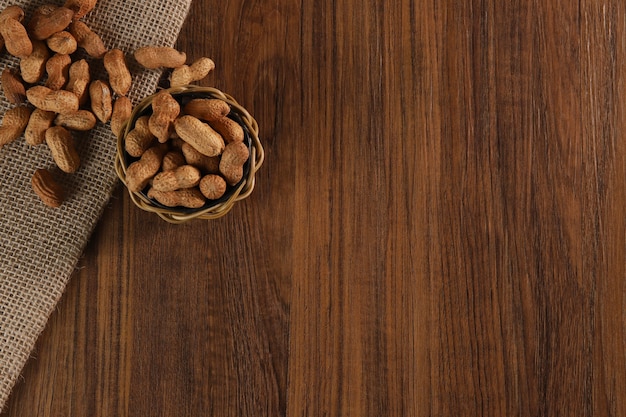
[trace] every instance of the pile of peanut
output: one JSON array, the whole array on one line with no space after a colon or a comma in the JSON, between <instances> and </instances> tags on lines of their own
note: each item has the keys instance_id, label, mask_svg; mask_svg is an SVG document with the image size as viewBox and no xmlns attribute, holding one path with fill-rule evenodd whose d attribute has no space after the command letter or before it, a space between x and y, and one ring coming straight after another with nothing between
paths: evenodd
<instances>
[{"instance_id":1,"label":"pile of peanut","mask_svg":"<svg viewBox=\"0 0 626 417\"><path fill-rule=\"evenodd\" d=\"M0 47L19 59L19 69L5 68L0 76L4 97L15 106L5 112L0 128L0 148L24 136L26 143L32 146L47 145L51 156L60 171L69 174L75 173L80 167L80 157L75 145L73 132L83 132L93 129L99 123L108 124L116 136L123 134L122 128L132 113L132 105L127 96L132 84L132 76L129 70L125 53L118 49L107 49L101 38L81 19L95 8L96 0L66 0L63 5L48 4L37 8L26 23L24 9L16 5L10 6L0 12ZM218 176L230 184L233 179L230 172L242 157L233 157L235 146L239 139L214 133L228 141L219 145L213 133L211 156L195 148L204 140L194 136L211 128L209 122L220 125L220 121L208 120L201 114L190 112L183 116L174 115L175 105L164 95L153 103L153 112L148 121L146 131L141 132L142 122L137 121L132 137L144 135L143 151L134 150L128 154L141 158L130 166L128 180L133 188L147 181L155 182L150 191L151 197L165 205L171 204L188 206L186 197L178 196L187 193L192 194L195 186L203 199L215 198L221 185L210 186L220 181L207 175L196 181L186 181L176 189L162 185L169 175L178 178L187 177L192 170L212 175L217 174L191 162L187 155L197 150L204 158L219 158ZM210 58L202 58L186 66L186 54L169 47L159 46L145 46L133 52L134 59L144 68L151 69L162 68L171 70L170 84L173 88L204 79L215 66ZM40 168L34 172L31 183L34 191L47 206L58 207L63 203L66 193L51 170ZM174 142L186 141L190 145L178 147L187 162L179 168L166 164L175 152ZM100 59L106 71L107 79L92 79L90 67ZM155 171L150 179L144 179L146 166ZM151 158L164 164L156 169L148 162ZM158 147L148 142L148 136L158 142ZM229 104L222 101L222 114Z\"/></svg>"}]
</instances>

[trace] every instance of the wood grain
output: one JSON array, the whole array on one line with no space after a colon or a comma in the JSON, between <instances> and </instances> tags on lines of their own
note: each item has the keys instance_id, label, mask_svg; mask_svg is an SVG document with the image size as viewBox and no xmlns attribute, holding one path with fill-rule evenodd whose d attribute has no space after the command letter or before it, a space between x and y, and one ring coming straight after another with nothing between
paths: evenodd
<instances>
[{"instance_id":1,"label":"wood grain","mask_svg":"<svg viewBox=\"0 0 626 417\"><path fill-rule=\"evenodd\" d=\"M172 226L134 207L121 187L116 191L63 298L1 417L32 415L99 416L618 416L626 415L626 190L625 98L626 12L623 2L493 1L403 1L391 6L380 2L200 1L195 1L177 45L191 57L210 56L218 67L202 84L215 86L237 98L258 120L266 155L253 195L220 220Z\"/></svg>"}]
</instances>

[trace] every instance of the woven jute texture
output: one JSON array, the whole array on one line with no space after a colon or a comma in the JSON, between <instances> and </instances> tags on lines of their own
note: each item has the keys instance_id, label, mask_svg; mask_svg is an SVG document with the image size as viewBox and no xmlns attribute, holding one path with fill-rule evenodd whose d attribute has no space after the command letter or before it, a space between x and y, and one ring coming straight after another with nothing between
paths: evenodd
<instances>
[{"instance_id":1,"label":"woven jute texture","mask_svg":"<svg viewBox=\"0 0 626 417\"><path fill-rule=\"evenodd\" d=\"M58 209L47 208L33 192L30 183L34 171L38 168L54 168L54 163L45 144L33 147L26 144L23 137L0 150L0 411L3 407L53 309L62 295L90 236L118 181L114 168L116 141L108 126L100 124L89 133L76 135L81 162L81 169L76 174L63 174L56 170L61 182L69 192L65 203ZM148 45L173 45L188 13L191 0L99 0L95 9L82 20L101 36L107 47L121 49L130 55L137 47ZM162 71L141 69L130 57L129 65L133 78L133 86L128 96L135 104L156 90ZM63 5L63 1L47 0L26 1L12 0L0 0L0 10L13 3L22 6L28 20L35 8L45 3ZM4 52L0 58L0 70L19 67L19 61ZM108 79L100 61L92 60L92 78ZM3 114L11 106L0 93L0 109Z\"/></svg>"}]
</instances>

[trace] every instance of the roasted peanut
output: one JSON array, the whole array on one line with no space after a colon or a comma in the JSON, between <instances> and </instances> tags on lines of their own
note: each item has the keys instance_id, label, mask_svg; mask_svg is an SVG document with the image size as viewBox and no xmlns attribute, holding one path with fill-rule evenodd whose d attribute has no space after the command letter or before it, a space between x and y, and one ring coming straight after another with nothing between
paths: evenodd
<instances>
[{"instance_id":1,"label":"roasted peanut","mask_svg":"<svg viewBox=\"0 0 626 417\"><path fill-rule=\"evenodd\" d=\"M102 58L107 51L107 49L99 35L94 32L82 21L75 21L70 24L69 29L70 33L75 37L79 47L83 48L91 57L98 58Z\"/></svg>"},{"instance_id":2,"label":"roasted peanut","mask_svg":"<svg viewBox=\"0 0 626 417\"><path fill-rule=\"evenodd\" d=\"M131 75L126 63L125 54L119 49L112 49L106 53L103 58L103 64L109 76L109 83L114 92L121 96L125 96L130 89L132 81Z\"/></svg>"},{"instance_id":3,"label":"roasted peanut","mask_svg":"<svg viewBox=\"0 0 626 417\"><path fill-rule=\"evenodd\" d=\"M80 166L80 158L74 143L74 139L69 131L60 126L53 126L46 130L45 135L45 139L50 151L50 153L57 166L64 172L69 173L73 173L77 171Z\"/></svg>"},{"instance_id":4,"label":"roasted peanut","mask_svg":"<svg viewBox=\"0 0 626 417\"><path fill-rule=\"evenodd\" d=\"M46 64L46 70L48 77L45 86L53 90L60 90L65 86L69 78L69 68L72 63L71 56L64 54L56 54L49 58Z\"/></svg>"},{"instance_id":5,"label":"roasted peanut","mask_svg":"<svg viewBox=\"0 0 626 417\"><path fill-rule=\"evenodd\" d=\"M86 15L96 6L97 0L67 0L64 6L74 11L74 19L76 20L80 19Z\"/></svg>"},{"instance_id":6,"label":"roasted peanut","mask_svg":"<svg viewBox=\"0 0 626 417\"><path fill-rule=\"evenodd\" d=\"M57 7L50 5L45 5L36 9L36 10L28 25L29 32L34 40L46 40L54 34L62 31L66 29L72 20L74 13L73 11L65 7Z\"/></svg>"},{"instance_id":7,"label":"roasted peanut","mask_svg":"<svg viewBox=\"0 0 626 417\"><path fill-rule=\"evenodd\" d=\"M227 145L221 157L219 169L225 178L227 183L230 185L235 185L243 178L243 166L249 157L249 150L245 144L241 142L234 142Z\"/></svg>"},{"instance_id":8,"label":"roasted peanut","mask_svg":"<svg viewBox=\"0 0 626 417\"><path fill-rule=\"evenodd\" d=\"M211 156L211 157L204 155L197 151L194 147L187 143L183 143L181 150L184 156L187 163L196 167L206 174L215 174L219 173L220 156Z\"/></svg>"},{"instance_id":9,"label":"roasted peanut","mask_svg":"<svg viewBox=\"0 0 626 417\"><path fill-rule=\"evenodd\" d=\"M56 113L35 108L33 111L25 130L24 135L26 143L32 146L36 146L45 142L45 133L47 129L51 127L56 116Z\"/></svg>"},{"instance_id":10,"label":"roasted peanut","mask_svg":"<svg viewBox=\"0 0 626 417\"><path fill-rule=\"evenodd\" d=\"M34 191L39 197L43 203L50 207L55 208L61 206L65 196L65 190L55 179L51 172L45 169L37 169L34 173L31 179L31 184Z\"/></svg>"},{"instance_id":11,"label":"roasted peanut","mask_svg":"<svg viewBox=\"0 0 626 417\"><path fill-rule=\"evenodd\" d=\"M243 129L241 125L233 120L227 117L223 117L209 122L209 123L213 128L216 131L221 135L226 143L239 142L243 142L245 137Z\"/></svg>"},{"instance_id":12,"label":"roasted peanut","mask_svg":"<svg viewBox=\"0 0 626 417\"><path fill-rule=\"evenodd\" d=\"M176 87L186 85L203 79L215 68L215 64L210 58L202 57L194 62L190 65L184 65L174 69L171 75L170 82L170 87Z\"/></svg>"},{"instance_id":13,"label":"roasted peanut","mask_svg":"<svg viewBox=\"0 0 626 417\"><path fill-rule=\"evenodd\" d=\"M43 110L50 111L63 114L76 112L79 108L79 99L75 94L69 91L61 90L52 90L44 86L34 86L27 90L26 93L28 99L32 105Z\"/></svg>"},{"instance_id":14,"label":"roasted peanut","mask_svg":"<svg viewBox=\"0 0 626 417\"><path fill-rule=\"evenodd\" d=\"M55 125L63 127L70 130L81 131L88 131L94 128L97 122L96 118L93 113L87 110L79 110L75 113L61 114L57 115L54 121Z\"/></svg>"},{"instance_id":15,"label":"roasted peanut","mask_svg":"<svg viewBox=\"0 0 626 417\"><path fill-rule=\"evenodd\" d=\"M137 62L144 67L150 69L154 69L162 67L165 68L176 68L185 64L186 58L186 54L171 47L160 46L146 46L137 49L134 53L134 56Z\"/></svg>"},{"instance_id":16,"label":"roasted peanut","mask_svg":"<svg viewBox=\"0 0 626 417\"><path fill-rule=\"evenodd\" d=\"M46 63L49 58L50 54L49 50L44 42L36 40L32 42L33 50L29 56L25 57L20 60L20 69L22 78L26 83L35 84L44 77Z\"/></svg>"},{"instance_id":17,"label":"roasted peanut","mask_svg":"<svg viewBox=\"0 0 626 417\"><path fill-rule=\"evenodd\" d=\"M161 167L161 171L168 171L173 170L177 168L186 164L186 160L181 152L177 150L173 150L168 152L164 155Z\"/></svg>"},{"instance_id":18,"label":"roasted peanut","mask_svg":"<svg viewBox=\"0 0 626 417\"><path fill-rule=\"evenodd\" d=\"M122 96L116 99L114 103L111 117L110 122L110 127L114 134L118 137L122 134L122 130L125 124L128 120L132 112L132 104L129 98Z\"/></svg>"},{"instance_id":19,"label":"roasted peanut","mask_svg":"<svg viewBox=\"0 0 626 417\"><path fill-rule=\"evenodd\" d=\"M225 147L223 139L218 133L207 124L192 116L185 115L176 119L174 124L176 132L184 141L188 143L201 153L207 156L215 156L221 154Z\"/></svg>"},{"instance_id":20,"label":"roasted peanut","mask_svg":"<svg viewBox=\"0 0 626 417\"><path fill-rule=\"evenodd\" d=\"M183 189L174 191L163 192L151 188L148 192L148 197L157 201L164 206L172 207L201 208L207 202L198 188Z\"/></svg>"},{"instance_id":21,"label":"roasted peanut","mask_svg":"<svg viewBox=\"0 0 626 417\"><path fill-rule=\"evenodd\" d=\"M28 107L21 105L7 110L3 118L0 128L0 148L14 141L22 135L28 123L32 110Z\"/></svg>"},{"instance_id":22,"label":"roasted peanut","mask_svg":"<svg viewBox=\"0 0 626 417\"><path fill-rule=\"evenodd\" d=\"M0 12L0 25L6 18L12 18L20 22L24 21L23 20L25 15L24 11L19 5L15 5L8 6Z\"/></svg>"},{"instance_id":23,"label":"roasted peanut","mask_svg":"<svg viewBox=\"0 0 626 417\"><path fill-rule=\"evenodd\" d=\"M190 165L184 165L175 169L161 172L154 176L152 183L152 188L158 191L163 191L163 192L189 188L197 186L199 184L201 177L200 171L196 168Z\"/></svg>"},{"instance_id":24,"label":"roasted peanut","mask_svg":"<svg viewBox=\"0 0 626 417\"><path fill-rule=\"evenodd\" d=\"M153 144L155 137L150 131L148 127L148 122L149 116L143 116L137 119L133 128L126 137L124 143L126 152L133 157L139 157Z\"/></svg>"},{"instance_id":25,"label":"roasted peanut","mask_svg":"<svg viewBox=\"0 0 626 417\"><path fill-rule=\"evenodd\" d=\"M0 20L0 34L4 39L6 50L13 56L22 58L31 54L33 50L33 45L24 26L17 19L10 17Z\"/></svg>"},{"instance_id":26,"label":"roasted peanut","mask_svg":"<svg viewBox=\"0 0 626 417\"><path fill-rule=\"evenodd\" d=\"M230 111L230 106L225 101L218 99L192 99L184 106L183 110L184 114L190 115L202 120L210 122L227 116Z\"/></svg>"},{"instance_id":27,"label":"roasted peanut","mask_svg":"<svg viewBox=\"0 0 626 417\"><path fill-rule=\"evenodd\" d=\"M89 84L89 93L91 109L96 116L102 123L106 123L110 119L112 112L112 98L111 91L107 83L101 80L95 80Z\"/></svg>"},{"instance_id":28,"label":"roasted peanut","mask_svg":"<svg viewBox=\"0 0 626 417\"><path fill-rule=\"evenodd\" d=\"M26 94L24 85L18 74L14 71L10 69L5 69L0 77L0 81L6 98L10 103L15 104L20 104L26 102Z\"/></svg>"},{"instance_id":29,"label":"roasted peanut","mask_svg":"<svg viewBox=\"0 0 626 417\"><path fill-rule=\"evenodd\" d=\"M78 97L80 105L84 105L87 101L89 92L88 89L90 82L90 74L89 65L86 60L82 59L75 62L69 67L69 80L66 86L66 90L72 92Z\"/></svg>"},{"instance_id":30,"label":"roasted peanut","mask_svg":"<svg viewBox=\"0 0 626 417\"><path fill-rule=\"evenodd\" d=\"M151 147L143 153L140 159L130 164L126 171L126 184L129 191L134 192L138 192L145 188L146 186L158 171L161 165L162 159L166 151L166 147L162 145Z\"/></svg>"},{"instance_id":31,"label":"roasted peanut","mask_svg":"<svg viewBox=\"0 0 626 417\"><path fill-rule=\"evenodd\" d=\"M227 187L226 181L220 175L210 174L202 178L199 184L199 189L206 198L210 200L215 200L221 198L225 194Z\"/></svg>"},{"instance_id":32,"label":"roasted peanut","mask_svg":"<svg viewBox=\"0 0 626 417\"><path fill-rule=\"evenodd\" d=\"M174 130L174 125L173 123L180 111L180 105L168 92L162 91L155 95L152 101L153 112L149 119L149 128L153 135L162 143L167 141Z\"/></svg>"},{"instance_id":33,"label":"roasted peanut","mask_svg":"<svg viewBox=\"0 0 626 417\"><path fill-rule=\"evenodd\" d=\"M59 54L66 54L68 55L74 53L77 49L77 42L73 35L66 31L61 31L54 34L47 39L46 43L49 49Z\"/></svg>"}]
</instances>

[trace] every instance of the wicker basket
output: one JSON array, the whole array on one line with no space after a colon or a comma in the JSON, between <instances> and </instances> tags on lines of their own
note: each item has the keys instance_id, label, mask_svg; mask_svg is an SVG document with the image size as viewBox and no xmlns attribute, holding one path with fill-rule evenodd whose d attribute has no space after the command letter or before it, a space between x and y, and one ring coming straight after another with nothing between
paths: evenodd
<instances>
[{"instance_id":1,"label":"wicker basket","mask_svg":"<svg viewBox=\"0 0 626 417\"><path fill-rule=\"evenodd\" d=\"M244 178L234 186L229 186L224 197L218 200L210 201L204 206L198 209L191 209L180 207L165 207L147 196L144 190L137 192L129 192L131 200L142 210L155 213L163 219L171 223L180 223L195 219L214 219L222 217L230 211L236 202L248 197L253 190L255 183L255 174L264 161L264 151L258 137L258 125L254 118L230 96L214 88L188 85L181 87L171 88L166 90L175 98L180 101L192 98L215 98L223 100L231 106L231 112L229 116L238 122L244 129L247 144L250 150L250 157L244 167ZM124 145L125 137L132 129L137 119L142 116L151 112L152 95L146 98L135 107L117 142L117 157L115 163L116 173L126 186L126 172L128 167L134 159L126 153Z\"/></svg>"}]
</instances>

